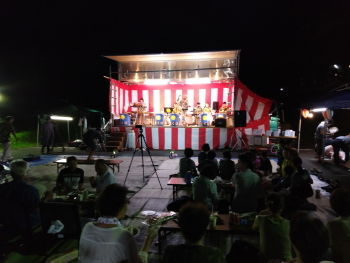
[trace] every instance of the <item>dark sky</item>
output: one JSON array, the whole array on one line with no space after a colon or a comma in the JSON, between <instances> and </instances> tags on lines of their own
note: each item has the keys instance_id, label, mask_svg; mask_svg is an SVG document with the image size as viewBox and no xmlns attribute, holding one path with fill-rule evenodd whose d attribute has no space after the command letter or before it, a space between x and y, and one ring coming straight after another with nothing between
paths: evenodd
<instances>
[{"instance_id":1,"label":"dark sky","mask_svg":"<svg viewBox=\"0 0 350 263\"><path fill-rule=\"evenodd\" d=\"M103 78L112 62L100 55L184 52L241 49L240 79L252 90L262 96L283 102L290 111L302 100L324 91L325 87L331 88L349 81L350 50L350 1L309 0L305 1L144 1L71 1L31 1L1 0L0 5L0 92L2 99L0 106L1 117L11 114L24 116L35 115L37 111L54 107L66 100L76 104L108 112L108 80ZM335 78L332 64L338 64L342 66L340 74ZM280 87L285 87L285 92L280 91Z\"/></svg>"}]
</instances>

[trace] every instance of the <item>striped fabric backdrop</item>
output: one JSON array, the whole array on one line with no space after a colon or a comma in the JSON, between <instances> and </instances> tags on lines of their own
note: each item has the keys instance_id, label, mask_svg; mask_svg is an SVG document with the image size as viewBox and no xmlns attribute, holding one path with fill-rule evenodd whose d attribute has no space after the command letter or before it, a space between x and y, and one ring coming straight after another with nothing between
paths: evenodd
<instances>
[{"instance_id":1,"label":"striped fabric backdrop","mask_svg":"<svg viewBox=\"0 0 350 263\"><path fill-rule=\"evenodd\" d=\"M232 83L192 84L194 85L186 84L182 85L178 84L158 85L134 85L130 86L115 80L111 79L110 84L110 105L111 113L116 116L120 113L129 112L127 111L135 110L128 107L130 102L137 102L142 97L147 106L147 111L156 113L160 113L164 107L172 107L174 102L177 100L178 96L187 94L190 106L196 106L196 102L200 102L203 108L206 102L208 102L212 108L212 101L218 101L220 107L224 101L229 102L233 102L233 91L234 87ZM227 106L233 106L231 103Z\"/></svg>"},{"instance_id":2,"label":"striped fabric backdrop","mask_svg":"<svg viewBox=\"0 0 350 263\"><path fill-rule=\"evenodd\" d=\"M201 150L201 148L204 143L208 143L212 149L222 149L230 145L232 135L234 128L179 128L147 127L143 127L144 133L143 131L148 148L155 149L167 149L182 150L186 148L191 148L194 150ZM131 127L111 127L112 131L120 131L128 133L131 129L135 131L135 140L137 140L138 134L138 129ZM139 143L137 147L140 147Z\"/></svg>"}]
</instances>

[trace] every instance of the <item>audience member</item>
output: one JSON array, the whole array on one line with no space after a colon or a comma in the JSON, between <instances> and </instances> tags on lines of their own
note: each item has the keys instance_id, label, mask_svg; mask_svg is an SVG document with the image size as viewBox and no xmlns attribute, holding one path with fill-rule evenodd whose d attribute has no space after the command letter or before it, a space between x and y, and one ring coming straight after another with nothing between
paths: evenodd
<instances>
[{"instance_id":1,"label":"audience member","mask_svg":"<svg viewBox=\"0 0 350 263\"><path fill-rule=\"evenodd\" d=\"M262 193L262 189L261 182L259 176L252 172L253 165L251 159L248 155L244 154L238 157L237 170L239 171L234 174L232 178L232 182L235 186L235 193L231 207L233 211L238 213L255 212L258 206L258 200Z\"/></svg>"},{"instance_id":2,"label":"audience member","mask_svg":"<svg viewBox=\"0 0 350 263\"><path fill-rule=\"evenodd\" d=\"M97 159L95 163L95 170L97 174L97 177L94 176L90 177L90 181L91 185L92 188L96 188L96 193L98 194L102 192L104 188L111 184L115 184L116 183L114 175L108 168L104 160L102 159Z\"/></svg>"},{"instance_id":3,"label":"audience member","mask_svg":"<svg viewBox=\"0 0 350 263\"><path fill-rule=\"evenodd\" d=\"M11 116L7 116L5 122L0 123L0 142L2 143L3 153L0 160L2 162L12 161L13 158L11 154L11 133L15 138L18 142L18 138L12 124L14 122L14 118Z\"/></svg>"},{"instance_id":4,"label":"audience member","mask_svg":"<svg viewBox=\"0 0 350 263\"><path fill-rule=\"evenodd\" d=\"M290 239L297 258L287 262L288 263L318 263L322 258L322 257L327 250L329 246L329 234L327 229L324 225L319 219L311 217L304 213L297 213L290 221Z\"/></svg>"},{"instance_id":5,"label":"audience member","mask_svg":"<svg viewBox=\"0 0 350 263\"><path fill-rule=\"evenodd\" d=\"M220 249L213 247L203 245L202 241L209 223L210 212L204 204L188 203L181 208L179 215L179 219L178 223L185 241L185 244L167 246L163 255L163 263L182 263L186 262L197 263L222 263L226 262L225 258Z\"/></svg>"},{"instance_id":6,"label":"audience member","mask_svg":"<svg viewBox=\"0 0 350 263\"><path fill-rule=\"evenodd\" d=\"M180 159L179 164L179 170L178 177L180 178L184 178L186 173L189 171L190 171L196 175L197 173L196 167L194 161L190 158L192 157L194 153L192 149L190 148L185 148L184 153L185 157Z\"/></svg>"},{"instance_id":7,"label":"audience member","mask_svg":"<svg viewBox=\"0 0 350 263\"><path fill-rule=\"evenodd\" d=\"M292 159L291 157L292 153L290 148L284 148L283 153L283 161L280 167L281 167L280 171L280 175L281 179L284 179L287 175L284 170L285 167L292 164Z\"/></svg>"},{"instance_id":8,"label":"audience member","mask_svg":"<svg viewBox=\"0 0 350 263\"><path fill-rule=\"evenodd\" d=\"M286 146L284 147L291 149L291 158L294 159L295 157L299 157L299 154L297 150L293 149L293 145L292 147L293 144L291 139L286 139Z\"/></svg>"},{"instance_id":9,"label":"audience member","mask_svg":"<svg viewBox=\"0 0 350 263\"><path fill-rule=\"evenodd\" d=\"M292 163L296 171L293 175L292 178L290 192L291 193L291 197L301 199L299 200L304 200L309 197L313 196L313 190L311 186L312 183L313 185L313 181L310 176L309 172L302 167L302 159L299 157L297 157L292 160Z\"/></svg>"},{"instance_id":10,"label":"audience member","mask_svg":"<svg viewBox=\"0 0 350 263\"><path fill-rule=\"evenodd\" d=\"M54 134L52 122L50 115L46 117L46 122L43 123L41 129L41 143L42 147L41 152L43 154L45 154L44 149L45 151L45 146L47 150L47 154L50 154L50 148L53 142L54 136Z\"/></svg>"},{"instance_id":11,"label":"audience member","mask_svg":"<svg viewBox=\"0 0 350 263\"><path fill-rule=\"evenodd\" d=\"M207 206L210 210L213 209L216 211L218 207L219 197L217 190L217 187L215 183L211 181L215 176L215 171L212 165L205 165L200 171L200 175L193 180L193 187L192 185L193 191L193 200L196 202L201 202L207 205Z\"/></svg>"},{"instance_id":12,"label":"audience member","mask_svg":"<svg viewBox=\"0 0 350 263\"><path fill-rule=\"evenodd\" d=\"M79 251L79 262L89 263L102 262L112 263L123 262L132 262L134 263L147 262L148 252L152 241L157 234L156 229L150 228L141 251L138 253L137 243L130 232L123 228L119 220L125 217L129 201L127 198L127 188L116 184L111 184L105 188L97 200L97 208L101 216L98 218L97 222L90 222L85 225L80 238Z\"/></svg>"},{"instance_id":13,"label":"audience member","mask_svg":"<svg viewBox=\"0 0 350 263\"><path fill-rule=\"evenodd\" d=\"M87 160L92 160L92 157L97 148L96 140L100 143L101 147L105 152L106 150L106 146L105 148L103 137L102 139L101 132L102 134L101 128L96 128L96 131L95 129L91 129L87 131L84 135L83 141L88 147L89 151Z\"/></svg>"},{"instance_id":14,"label":"audience member","mask_svg":"<svg viewBox=\"0 0 350 263\"><path fill-rule=\"evenodd\" d=\"M67 168L62 169L59 174L56 183L56 187L57 187L59 191L66 192L71 191L82 190L84 181L84 172L81 168L77 168L77 159L75 156L71 156L67 158Z\"/></svg>"},{"instance_id":15,"label":"audience member","mask_svg":"<svg viewBox=\"0 0 350 263\"><path fill-rule=\"evenodd\" d=\"M262 210L256 218L254 223L252 229L260 232L260 252L261 262L266 262L273 259L279 259L285 261L292 259L291 252L291 244L289 236L289 232L290 224L289 220L285 219L281 217L281 213L284 207L284 200L283 196L277 193L270 193L265 197L266 210Z\"/></svg>"},{"instance_id":16,"label":"audience member","mask_svg":"<svg viewBox=\"0 0 350 263\"><path fill-rule=\"evenodd\" d=\"M332 253L333 259L335 263L346 263L350 262L350 199L350 190L348 189L341 188L333 191L330 198L330 203L333 210L338 214L338 218L327 222L326 225L329 231L330 235L330 246L332 249Z\"/></svg>"},{"instance_id":17,"label":"audience member","mask_svg":"<svg viewBox=\"0 0 350 263\"><path fill-rule=\"evenodd\" d=\"M267 156L267 152L262 152L260 160L260 165L259 170L263 171L265 176L266 175L273 173L272 172L272 165L270 160Z\"/></svg>"},{"instance_id":18,"label":"audience member","mask_svg":"<svg viewBox=\"0 0 350 263\"><path fill-rule=\"evenodd\" d=\"M286 176L283 180L279 180L279 177L277 182L276 180L276 184L273 186L273 190L276 192L278 192L283 189L287 189L292 186L291 185L292 177L295 171L294 167L290 165L287 165L284 169Z\"/></svg>"},{"instance_id":19,"label":"audience member","mask_svg":"<svg viewBox=\"0 0 350 263\"><path fill-rule=\"evenodd\" d=\"M198 163L200 163L202 161L207 159L207 154L210 150L210 147L208 143L206 143L202 145L202 152L199 153L198 158Z\"/></svg>"},{"instance_id":20,"label":"audience member","mask_svg":"<svg viewBox=\"0 0 350 263\"><path fill-rule=\"evenodd\" d=\"M231 180L231 179L233 175L236 171L235 166L235 162L231 160L231 152L229 151L224 151L223 154L223 159L220 160L219 165L220 176L222 179Z\"/></svg>"},{"instance_id":21,"label":"audience member","mask_svg":"<svg viewBox=\"0 0 350 263\"><path fill-rule=\"evenodd\" d=\"M283 151L286 146L286 140L282 138L280 138L279 141L278 145L279 147L277 151L277 155L278 163L277 161L278 166L282 167L281 166L284 158L283 155Z\"/></svg>"},{"instance_id":22,"label":"audience member","mask_svg":"<svg viewBox=\"0 0 350 263\"><path fill-rule=\"evenodd\" d=\"M210 150L206 155L207 155L207 159L204 160L199 163L198 167L198 171L201 171L203 167L209 165L213 167L214 171L214 175L217 176L219 175L219 172L218 163L215 158L216 157L216 153L215 152Z\"/></svg>"}]
</instances>

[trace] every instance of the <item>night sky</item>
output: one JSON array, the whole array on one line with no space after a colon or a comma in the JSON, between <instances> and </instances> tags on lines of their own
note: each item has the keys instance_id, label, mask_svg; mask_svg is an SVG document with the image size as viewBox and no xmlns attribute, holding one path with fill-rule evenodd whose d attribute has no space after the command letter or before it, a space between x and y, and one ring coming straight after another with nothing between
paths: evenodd
<instances>
[{"instance_id":1,"label":"night sky","mask_svg":"<svg viewBox=\"0 0 350 263\"><path fill-rule=\"evenodd\" d=\"M50 109L68 102L103 111L108 112L108 97L109 81L102 76L108 75L109 65L116 65L111 61L101 55L164 53L241 49L240 79L252 90L261 96L276 100L284 105L288 122L288 114L298 108L300 102L350 81L350 1L322 1L318 0L298 1L91 1L27 1L1 0L0 5L0 105L1 119L10 114L21 118L33 116L44 109ZM333 68L334 63L341 66L339 70Z\"/></svg>"}]
</instances>

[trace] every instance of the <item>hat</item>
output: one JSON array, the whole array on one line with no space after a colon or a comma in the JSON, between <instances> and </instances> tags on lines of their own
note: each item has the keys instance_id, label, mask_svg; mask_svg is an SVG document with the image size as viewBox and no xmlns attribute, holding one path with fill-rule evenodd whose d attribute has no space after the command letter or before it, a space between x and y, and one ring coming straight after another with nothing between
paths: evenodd
<instances>
[{"instance_id":1,"label":"hat","mask_svg":"<svg viewBox=\"0 0 350 263\"><path fill-rule=\"evenodd\" d=\"M201 103L199 102L197 102L197 105Z\"/></svg>"},{"instance_id":2,"label":"hat","mask_svg":"<svg viewBox=\"0 0 350 263\"><path fill-rule=\"evenodd\" d=\"M226 104L226 102L223 102L223 104Z\"/></svg>"}]
</instances>

